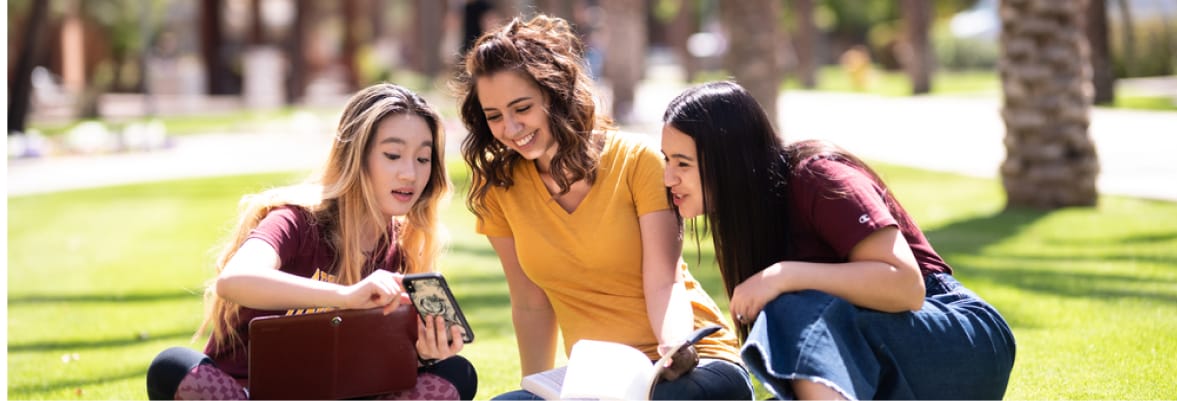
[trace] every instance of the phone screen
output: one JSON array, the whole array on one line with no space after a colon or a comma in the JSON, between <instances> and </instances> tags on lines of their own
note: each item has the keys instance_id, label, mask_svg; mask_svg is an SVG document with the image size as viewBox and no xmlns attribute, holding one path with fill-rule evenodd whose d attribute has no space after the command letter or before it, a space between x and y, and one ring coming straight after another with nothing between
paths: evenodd
<instances>
[{"instance_id":1,"label":"phone screen","mask_svg":"<svg viewBox=\"0 0 1177 401\"><path fill-rule=\"evenodd\" d=\"M463 342L468 343L473 342L473 332L466 320L443 277L438 273L407 274L402 281L418 313L421 317L441 315L447 321L447 334L449 328L455 325L464 328Z\"/></svg>"}]
</instances>

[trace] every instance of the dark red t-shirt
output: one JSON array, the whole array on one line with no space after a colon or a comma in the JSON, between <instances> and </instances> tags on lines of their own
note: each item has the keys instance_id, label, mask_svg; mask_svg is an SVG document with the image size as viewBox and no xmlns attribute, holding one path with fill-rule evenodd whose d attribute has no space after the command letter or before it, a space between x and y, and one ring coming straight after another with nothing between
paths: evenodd
<instances>
[{"instance_id":1,"label":"dark red t-shirt","mask_svg":"<svg viewBox=\"0 0 1177 401\"><path fill-rule=\"evenodd\" d=\"M869 174L857 168L834 159L818 156L803 160L796 168L789 185L792 205L790 209L793 260L826 263L846 263L853 247L877 230L889 226L898 226L909 245L924 276L936 272L952 273L951 269L936 252L908 214L897 207L893 211L886 203L883 189L872 180Z\"/></svg>"},{"instance_id":2,"label":"dark red t-shirt","mask_svg":"<svg viewBox=\"0 0 1177 401\"><path fill-rule=\"evenodd\" d=\"M335 282L335 251L323 237L320 225L312 224L310 212L301 207L285 206L273 209L252 231L248 238L257 238L271 245L278 253L281 271L303 277L324 281ZM214 354L211 338L204 351L215 361L218 368L237 378L246 378L248 373L248 352L245 346L231 348ZM251 319L261 316L312 313L315 309L275 310L259 310L242 306L240 310L240 318L237 328L244 344L248 344L248 325ZM369 260L364 271L364 277L376 267L398 273L403 263L396 247L389 247L384 243L377 254L383 256L375 260ZM396 243L395 230L390 230L391 243Z\"/></svg>"}]
</instances>

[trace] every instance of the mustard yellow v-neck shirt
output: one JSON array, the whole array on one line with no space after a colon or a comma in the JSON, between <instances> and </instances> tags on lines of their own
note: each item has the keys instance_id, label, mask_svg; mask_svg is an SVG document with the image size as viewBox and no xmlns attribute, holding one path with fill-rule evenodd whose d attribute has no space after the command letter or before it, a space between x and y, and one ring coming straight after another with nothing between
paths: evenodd
<instances>
[{"instance_id":1,"label":"mustard yellow v-neck shirt","mask_svg":"<svg viewBox=\"0 0 1177 401\"><path fill-rule=\"evenodd\" d=\"M511 188L494 187L486 194L485 203L488 212L476 223L477 231L489 237L513 237L523 272L546 293L553 307L567 353L579 339L589 339L619 342L640 349L652 359L658 359L657 339L649 322L642 283L642 247L638 217L648 213L670 209L663 180L663 158L644 137L620 132L609 132L602 153L597 178L582 201L572 213L567 212L551 197L532 161L522 160L513 166ZM737 353L738 342L730 327L724 323L714 302L690 274L685 263L679 265L692 303L696 328L711 324L721 324L727 329L707 338L696 347L701 357L718 358L740 363Z\"/></svg>"}]
</instances>

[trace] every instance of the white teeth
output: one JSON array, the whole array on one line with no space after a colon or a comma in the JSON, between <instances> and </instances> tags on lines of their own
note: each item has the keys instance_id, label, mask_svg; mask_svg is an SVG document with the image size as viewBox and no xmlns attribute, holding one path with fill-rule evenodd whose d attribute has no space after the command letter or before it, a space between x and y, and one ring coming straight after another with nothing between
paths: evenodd
<instances>
[{"instance_id":1,"label":"white teeth","mask_svg":"<svg viewBox=\"0 0 1177 401\"><path fill-rule=\"evenodd\" d=\"M531 140L535 138L533 137L537 134L533 133L526 136L515 141L515 143L519 146L523 146L531 142Z\"/></svg>"}]
</instances>

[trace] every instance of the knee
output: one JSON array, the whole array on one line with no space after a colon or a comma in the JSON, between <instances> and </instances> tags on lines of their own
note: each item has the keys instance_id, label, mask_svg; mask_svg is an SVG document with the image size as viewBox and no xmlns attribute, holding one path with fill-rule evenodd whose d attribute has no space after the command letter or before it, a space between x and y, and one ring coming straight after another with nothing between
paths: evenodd
<instances>
[{"instance_id":1,"label":"knee","mask_svg":"<svg viewBox=\"0 0 1177 401\"><path fill-rule=\"evenodd\" d=\"M150 400L173 400L180 383L191 369L203 363L213 363L206 355L191 349L183 347L173 347L165 350L156 356L149 366L146 377L147 391Z\"/></svg>"},{"instance_id":2,"label":"knee","mask_svg":"<svg viewBox=\"0 0 1177 401\"><path fill-rule=\"evenodd\" d=\"M440 362L429 369L429 372L439 376L445 379L455 386L462 400L472 400L476 394L478 383L476 371L474 367L468 360L461 356L455 355Z\"/></svg>"}]
</instances>

